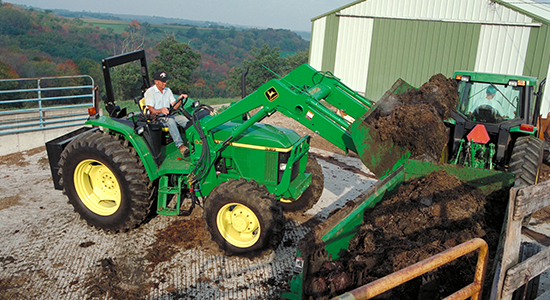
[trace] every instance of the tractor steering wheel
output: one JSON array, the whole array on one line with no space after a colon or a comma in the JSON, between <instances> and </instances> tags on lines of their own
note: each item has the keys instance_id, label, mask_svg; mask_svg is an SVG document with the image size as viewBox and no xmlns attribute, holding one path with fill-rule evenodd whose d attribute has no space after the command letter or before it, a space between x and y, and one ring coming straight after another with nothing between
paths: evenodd
<instances>
[{"instance_id":1,"label":"tractor steering wheel","mask_svg":"<svg viewBox=\"0 0 550 300\"><path fill-rule=\"evenodd\" d=\"M497 123L499 119L501 119L502 118L496 109L489 105L480 105L473 111L472 116L476 121L486 123Z\"/></svg>"},{"instance_id":2,"label":"tractor steering wheel","mask_svg":"<svg viewBox=\"0 0 550 300\"><path fill-rule=\"evenodd\" d=\"M186 98L182 97L180 98L178 98L176 102L175 102L173 106L171 105L170 104L169 111L169 115L173 115L177 113L178 111L181 112L183 111L183 106L185 105L189 98L187 96ZM175 107L179 104L178 103L180 104L177 109L173 108ZM184 98L185 100L185 102L181 103L183 100Z\"/></svg>"}]
</instances>

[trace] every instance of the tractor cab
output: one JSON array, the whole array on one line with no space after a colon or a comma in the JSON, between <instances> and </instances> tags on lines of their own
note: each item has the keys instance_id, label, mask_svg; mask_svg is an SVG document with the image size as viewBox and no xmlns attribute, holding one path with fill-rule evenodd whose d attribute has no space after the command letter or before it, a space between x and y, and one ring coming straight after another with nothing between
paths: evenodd
<instances>
[{"instance_id":1,"label":"tractor cab","mask_svg":"<svg viewBox=\"0 0 550 300\"><path fill-rule=\"evenodd\" d=\"M466 72L468 75L457 72L454 77L458 82L458 88L459 102L457 110L466 120L479 123L496 124L517 120L524 120L524 123L534 124L535 114L536 103L534 100L534 87L537 82L536 78L528 77L516 77L501 75Z\"/></svg>"},{"instance_id":2,"label":"tractor cab","mask_svg":"<svg viewBox=\"0 0 550 300\"><path fill-rule=\"evenodd\" d=\"M541 88L535 93L537 79L533 77L462 71L456 71L453 77L457 83L458 100L457 111L452 115L451 138L448 149L449 162L468 166L491 169L495 167L499 169L503 168L508 164L515 141L522 136L536 136L537 132L536 126L540 108Z\"/></svg>"}]
</instances>

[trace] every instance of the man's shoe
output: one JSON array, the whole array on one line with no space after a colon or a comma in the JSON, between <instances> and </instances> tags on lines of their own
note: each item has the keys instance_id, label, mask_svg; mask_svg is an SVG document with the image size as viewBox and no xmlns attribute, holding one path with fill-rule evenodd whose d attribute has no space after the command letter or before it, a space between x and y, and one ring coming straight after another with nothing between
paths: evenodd
<instances>
[{"instance_id":1,"label":"man's shoe","mask_svg":"<svg viewBox=\"0 0 550 300\"><path fill-rule=\"evenodd\" d=\"M189 150L185 145L181 145L179 148L180 151L184 157L188 157L190 155L190 151Z\"/></svg>"}]
</instances>

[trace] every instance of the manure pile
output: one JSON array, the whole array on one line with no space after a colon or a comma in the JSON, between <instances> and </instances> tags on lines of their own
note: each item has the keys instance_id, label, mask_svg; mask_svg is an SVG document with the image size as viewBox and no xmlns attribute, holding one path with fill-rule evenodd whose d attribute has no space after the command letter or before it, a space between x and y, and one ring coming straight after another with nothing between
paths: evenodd
<instances>
[{"instance_id":1,"label":"manure pile","mask_svg":"<svg viewBox=\"0 0 550 300\"><path fill-rule=\"evenodd\" d=\"M448 131L444 123L445 119L450 117L458 102L457 87L455 82L441 74L436 74L431 77L429 81L422 85L418 90L410 89L401 94L391 94L377 103L378 111L376 115L368 121L369 125L373 126L379 134L381 141L392 139L395 144L409 149L412 158L424 155L430 160L439 161L441 154L448 139Z\"/></svg>"},{"instance_id":2,"label":"manure pile","mask_svg":"<svg viewBox=\"0 0 550 300\"><path fill-rule=\"evenodd\" d=\"M411 180L402 184L395 195L382 201L376 206L365 211L363 222L359 231L352 239L348 250L337 261L325 261L317 272L306 283L306 293L317 298L324 299L337 295L376 280L476 237L483 238L489 245L490 251L496 249L507 196L507 190L497 191L487 197L478 189L443 171L436 171L425 177ZM449 295L470 283L473 279L477 255L468 255L444 266L433 272L432 276L420 277L377 297L376 299L440 299Z\"/></svg>"}]
</instances>

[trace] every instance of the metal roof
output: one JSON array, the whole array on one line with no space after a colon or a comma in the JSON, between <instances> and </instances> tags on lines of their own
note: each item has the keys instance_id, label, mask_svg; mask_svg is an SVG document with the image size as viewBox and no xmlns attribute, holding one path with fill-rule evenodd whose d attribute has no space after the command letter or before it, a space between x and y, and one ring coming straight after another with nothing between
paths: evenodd
<instances>
[{"instance_id":1,"label":"metal roof","mask_svg":"<svg viewBox=\"0 0 550 300\"><path fill-rule=\"evenodd\" d=\"M531 0L489 0L526 15L534 19L535 22L540 22L545 24L550 25L550 6L547 2L543 3ZM334 13L338 12L342 10L363 2L372 0L358 0L318 16L311 19L313 21Z\"/></svg>"},{"instance_id":2,"label":"metal roof","mask_svg":"<svg viewBox=\"0 0 550 300\"><path fill-rule=\"evenodd\" d=\"M537 21L550 25L550 5L547 3L549 2L543 3L531 0L490 0L500 4L514 10L527 15L531 17Z\"/></svg>"}]
</instances>

